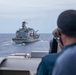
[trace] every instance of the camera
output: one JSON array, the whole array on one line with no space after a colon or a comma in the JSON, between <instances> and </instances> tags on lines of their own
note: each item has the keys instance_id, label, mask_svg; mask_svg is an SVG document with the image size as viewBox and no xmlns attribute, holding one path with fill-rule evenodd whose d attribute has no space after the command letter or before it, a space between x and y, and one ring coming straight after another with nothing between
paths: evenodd
<instances>
[{"instance_id":1,"label":"camera","mask_svg":"<svg viewBox=\"0 0 76 75\"><path fill-rule=\"evenodd\" d=\"M63 44L60 32L59 31L57 32L53 31L52 36L53 34L53 38L50 42L50 48L49 53L57 53L58 47L58 42L60 42L63 47Z\"/></svg>"},{"instance_id":2,"label":"camera","mask_svg":"<svg viewBox=\"0 0 76 75\"><path fill-rule=\"evenodd\" d=\"M59 34L58 34L55 32L51 33L53 34L53 38L57 40L61 39L60 38Z\"/></svg>"}]
</instances>

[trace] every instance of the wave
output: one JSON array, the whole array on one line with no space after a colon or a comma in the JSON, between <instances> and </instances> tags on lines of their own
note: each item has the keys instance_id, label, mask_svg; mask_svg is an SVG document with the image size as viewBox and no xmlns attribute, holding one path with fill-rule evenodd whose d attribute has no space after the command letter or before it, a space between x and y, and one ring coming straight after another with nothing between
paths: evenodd
<instances>
[{"instance_id":1,"label":"wave","mask_svg":"<svg viewBox=\"0 0 76 75\"><path fill-rule=\"evenodd\" d=\"M49 42L46 40L40 40L40 42Z\"/></svg>"},{"instance_id":2,"label":"wave","mask_svg":"<svg viewBox=\"0 0 76 75\"><path fill-rule=\"evenodd\" d=\"M13 41L6 41L8 42L4 42L3 41L2 46L6 46L14 44L13 43Z\"/></svg>"}]
</instances>

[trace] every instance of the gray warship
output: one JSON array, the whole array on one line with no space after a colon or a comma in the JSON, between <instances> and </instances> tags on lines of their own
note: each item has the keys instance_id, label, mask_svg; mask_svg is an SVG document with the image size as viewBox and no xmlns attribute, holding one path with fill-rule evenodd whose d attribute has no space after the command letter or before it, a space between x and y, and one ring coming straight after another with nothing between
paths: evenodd
<instances>
[{"instance_id":1,"label":"gray warship","mask_svg":"<svg viewBox=\"0 0 76 75\"><path fill-rule=\"evenodd\" d=\"M20 29L16 31L16 37L11 39L17 44L25 43L29 43L34 42L39 40L39 34L37 34L38 29L36 32L33 28L27 28L26 25L27 22L23 21L22 24L22 28L20 28Z\"/></svg>"}]
</instances>

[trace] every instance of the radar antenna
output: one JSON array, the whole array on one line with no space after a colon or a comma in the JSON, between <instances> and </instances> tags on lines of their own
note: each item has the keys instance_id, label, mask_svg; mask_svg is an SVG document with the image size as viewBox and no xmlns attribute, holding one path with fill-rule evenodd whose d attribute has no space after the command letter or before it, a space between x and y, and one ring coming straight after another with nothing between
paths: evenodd
<instances>
[{"instance_id":1,"label":"radar antenna","mask_svg":"<svg viewBox=\"0 0 76 75\"><path fill-rule=\"evenodd\" d=\"M26 25L27 22L23 21L22 24L22 28L27 28Z\"/></svg>"}]
</instances>

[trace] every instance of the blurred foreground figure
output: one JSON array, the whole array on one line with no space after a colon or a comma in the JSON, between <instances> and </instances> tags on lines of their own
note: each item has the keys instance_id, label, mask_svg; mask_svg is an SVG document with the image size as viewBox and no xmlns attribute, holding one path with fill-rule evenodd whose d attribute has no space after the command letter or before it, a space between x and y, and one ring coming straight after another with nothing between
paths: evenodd
<instances>
[{"instance_id":1,"label":"blurred foreground figure","mask_svg":"<svg viewBox=\"0 0 76 75\"><path fill-rule=\"evenodd\" d=\"M67 10L63 12L59 15L57 23L58 27L57 29L59 33L59 35L62 41L64 46L63 46L62 50L64 51L59 57L56 62L53 72L53 74L51 75L76 75L76 10Z\"/></svg>"},{"instance_id":2,"label":"blurred foreground figure","mask_svg":"<svg viewBox=\"0 0 76 75\"><path fill-rule=\"evenodd\" d=\"M35 75L52 75L52 73L53 67L56 61L56 60L59 56L60 55L64 52L63 51L57 52L58 48L58 44L59 45L61 49L63 45L61 40L59 36L56 35L59 34L58 30L57 29L53 31L53 37L54 35L53 40L50 41L50 45L49 54L43 57L42 60L39 65L37 70L37 74Z\"/></svg>"},{"instance_id":3,"label":"blurred foreground figure","mask_svg":"<svg viewBox=\"0 0 76 75\"><path fill-rule=\"evenodd\" d=\"M54 67L55 62L58 57L63 51L61 51L57 53L56 54L57 50L56 52L57 48L57 45L58 47L56 40L54 39L50 41L50 48L49 53L51 53L47 55L42 58L42 60L39 65L37 70L37 74L35 75L52 75L53 65ZM51 46L52 46L52 47L51 48ZM52 49L53 49L53 50L52 51Z\"/></svg>"}]
</instances>

